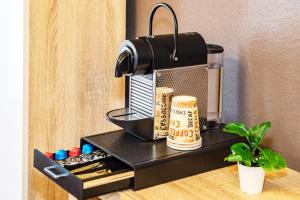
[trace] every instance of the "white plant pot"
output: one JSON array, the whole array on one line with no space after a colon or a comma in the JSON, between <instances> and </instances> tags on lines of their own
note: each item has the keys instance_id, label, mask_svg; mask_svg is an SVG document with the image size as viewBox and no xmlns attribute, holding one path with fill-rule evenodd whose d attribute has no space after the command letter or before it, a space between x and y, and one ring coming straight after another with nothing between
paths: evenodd
<instances>
[{"instance_id":1,"label":"white plant pot","mask_svg":"<svg viewBox=\"0 0 300 200\"><path fill-rule=\"evenodd\" d=\"M238 163L239 178L240 182L240 190L248 194L258 194L262 192L264 181L265 175L265 171L260 167L248 167Z\"/></svg>"}]
</instances>

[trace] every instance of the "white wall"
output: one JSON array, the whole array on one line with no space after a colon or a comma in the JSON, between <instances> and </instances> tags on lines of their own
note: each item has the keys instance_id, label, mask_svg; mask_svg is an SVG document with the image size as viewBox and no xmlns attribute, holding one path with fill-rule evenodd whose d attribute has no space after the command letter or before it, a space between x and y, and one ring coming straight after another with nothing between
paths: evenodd
<instances>
[{"instance_id":1,"label":"white wall","mask_svg":"<svg viewBox=\"0 0 300 200\"><path fill-rule=\"evenodd\" d=\"M0 8L0 130L1 138L0 151L1 155L0 166L0 189L1 199L8 199L13 200L22 198L22 158L23 119L23 4L24 4L22 0L11 0L7 1L2 1Z\"/></svg>"}]
</instances>

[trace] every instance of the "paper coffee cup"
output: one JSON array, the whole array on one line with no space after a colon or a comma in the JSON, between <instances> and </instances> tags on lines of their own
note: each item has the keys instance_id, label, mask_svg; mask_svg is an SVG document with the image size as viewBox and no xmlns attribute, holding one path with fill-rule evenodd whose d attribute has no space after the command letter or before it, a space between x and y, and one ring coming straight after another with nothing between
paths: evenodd
<instances>
[{"instance_id":1,"label":"paper coffee cup","mask_svg":"<svg viewBox=\"0 0 300 200\"><path fill-rule=\"evenodd\" d=\"M169 128L169 122L170 112L171 102L173 90L172 88L164 87L157 87L156 90L156 95L155 97L156 99L154 119L154 129L155 139L166 138L168 134Z\"/></svg>"},{"instance_id":2,"label":"paper coffee cup","mask_svg":"<svg viewBox=\"0 0 300 200\"><path fill-rule=\"evenodd\" d=\"M197 99L192 96L176 96L172 98L171 109L169 124L169 130L167 140L167 145L173 149L186 150L191 150L196 149L201 147L202 143L200 132L198 112L197 103Z\"/></svg>"}]
</instances>

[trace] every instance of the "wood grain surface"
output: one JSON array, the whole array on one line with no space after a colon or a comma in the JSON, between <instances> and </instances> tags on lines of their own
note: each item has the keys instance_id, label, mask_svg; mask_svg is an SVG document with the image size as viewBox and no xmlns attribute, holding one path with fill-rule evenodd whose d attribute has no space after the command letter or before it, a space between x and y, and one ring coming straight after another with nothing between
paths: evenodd
<instances>
[{"instance_id":1,"label":"wood grain surface","mask_svg":"<svg viewBox=\"0 0 300 200\"><path fill-rule=\"evenodd\" d=\"M29 171L28 186L28 200L59 200L68 199L68 194L61 189L32 167L33 159L33 149L37 148L42 151L48 151L53 152L60 148L68 149L74 146L78 146L80 137L97 133L119 129L105 120L106 111L124 106L124 80L114 78L114 64L120 43L125 37L125 17L126 1L122 0L29 0L29 119L28 162Z\"/></svg>"},{"instance_id":2,"label":"wood grain surface","mask_svg":"<svg viewBox=\"0 0 300 200\"><path fill-rule=\"evenodd\" d=\"M138 191L127 190L106 195L99 197L102 200L300 200L300 173L290 169L281 170L277 172L267 173L266 176L263 193L256 195L248 195L240 191L238 178L237 165L232 166L204 173L175 181Z\"/></svg>"}]
</instances>

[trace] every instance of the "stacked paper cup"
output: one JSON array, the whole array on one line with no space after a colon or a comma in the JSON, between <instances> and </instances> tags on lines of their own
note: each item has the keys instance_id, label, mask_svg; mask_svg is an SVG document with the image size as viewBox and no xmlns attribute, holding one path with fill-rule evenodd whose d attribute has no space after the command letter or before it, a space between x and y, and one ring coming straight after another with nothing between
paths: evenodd
<instances>
[{"instance_id":1,"label":"stacked paper cup","mask_svg":"<svg viewBox=\"0 0 300 200\"><path fill-rule=\"evenodd\" d=\"M169 133L167 139L167 145L173 149L184 150L193 150L201 147L202 143L202 139L200 135L199 120L198 116L197 99L192 96L176 96L172 98L170 118L169 125Z\"/></svg>"},{"instance_id":2,"label":"stacked paper cup","mask_svg":"<svg viewBox=\"0 0 300 200\"><path fill-rule=\"evenodd\" d=\"M154 127L155 139L166 138L168 134L169 126L170 109L173 90L172 88L164 87L158 87L156 90L156 99L154 123Z\"/></svg>"}]
</instances>

